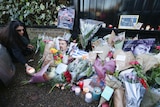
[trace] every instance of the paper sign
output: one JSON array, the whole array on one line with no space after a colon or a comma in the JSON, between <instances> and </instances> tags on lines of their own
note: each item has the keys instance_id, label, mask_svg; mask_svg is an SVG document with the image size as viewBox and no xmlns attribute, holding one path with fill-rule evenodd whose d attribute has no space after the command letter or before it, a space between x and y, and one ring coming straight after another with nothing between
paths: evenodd
<instances>
[{"instance_id":1,"label":"paper sign","mask_svg":"<svg viewBox=\"0 0 160 107\"><path fill-rule=\"evenodd\" d=\"M121 55L117 55L116 60L123 61L125 61L126 57L127 56Z\"/></svg>"},{"instance_id":2,"label":"paper sign","mask_svg":"<svg viewBox=\"0 0 160 107\"><path fill-rule=\"evenodd\" d=\"M65 64L61 63L57 66L56 71L56 73L59 74L61 74L66 71L68 66Z\"/></svg>"},{"instance_id":3,"label":"paper sign","mask_svg":"<svg viewBox=\"0 0 160 107\"><path fill-rule=\"evenodd\" d=\"M113 89L108 86L106 86L101 95L103 97L108 101L109 101L114 91Z\"/></svg>"}]
</instances>

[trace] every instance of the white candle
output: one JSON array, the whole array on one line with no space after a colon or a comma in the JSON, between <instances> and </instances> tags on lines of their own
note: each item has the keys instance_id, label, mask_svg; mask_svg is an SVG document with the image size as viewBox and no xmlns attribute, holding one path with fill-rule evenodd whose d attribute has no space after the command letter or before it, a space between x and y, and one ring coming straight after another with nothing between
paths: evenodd
<instances>
[{"instance_id":1,"label":"white candle","mask_svg":"<svg viewBox=\"0 0 160 107\"><path fill-rule=\"evenodd\" d=\"M92 102L92 94L89 92L85 94L85 101L88 103Z\"/></svg>"},{"instance_id":2,"label":"white candle","mask_svg":"<svg viewBox=\"0 0 160 107\"><path fill-rule=\"evenodd\" d=\"M79 95L81 91L80 87L75 87L75 94L78 95Z\"/></svg>"}]
</instances>

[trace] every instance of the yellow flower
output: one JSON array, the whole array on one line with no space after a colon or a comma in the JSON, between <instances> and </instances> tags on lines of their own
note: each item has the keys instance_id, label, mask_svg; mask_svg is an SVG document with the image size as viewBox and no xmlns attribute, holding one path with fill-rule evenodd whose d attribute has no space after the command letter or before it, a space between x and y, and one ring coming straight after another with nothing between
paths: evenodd
<instances>
[{"instance_id":1,"label":"yellow flower","mask_svg":"<svg viewBox=\"0 0 160 107\"><path fill-rule=\"evenodd\" d=\"M51 48L50 51L52 54L55 54L59 51L57 49L53 48Z\"/></svg>"},{"instance_id":2,"label":"yellow flower","mask_svg":"<svg viewBox=\"0 0 160 107\"><path fill-rule=\"evenodd\" d=\"M54 59L54 63L57 65L61 63L62 61L60 57L58 57L55 61Z\"/></svg>"}]
</instances>

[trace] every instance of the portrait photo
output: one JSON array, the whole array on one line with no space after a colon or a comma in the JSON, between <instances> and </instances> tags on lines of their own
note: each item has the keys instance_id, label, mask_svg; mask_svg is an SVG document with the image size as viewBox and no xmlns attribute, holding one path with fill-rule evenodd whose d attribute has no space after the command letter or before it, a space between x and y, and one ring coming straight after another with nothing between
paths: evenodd
<instances>
[{"instance_id":1,"label":"portrait photo","mask_svg":"<svg viewBox=\"0 0 160 107\"><path fill-rule=\"evenodd\" d=\"M125 51L132 51L132 53L136 56L142 54L146 54L150 53L153 46L155 42L155 38L150 38L148 39L131 40L127 40L124 42L123 49Z\"/></svg>"},{"instance_id":2,"label":"portrait photo","mask_svg":"<svg viewBox=\"0 0 160 107\"><path fill-rule=\"evenodd\" d=\"M73 29L74 21L75 13L75 9L69 8L61 8L58 13L58 22L57 27L71 30Z\"/></svg>"}]
</instances>

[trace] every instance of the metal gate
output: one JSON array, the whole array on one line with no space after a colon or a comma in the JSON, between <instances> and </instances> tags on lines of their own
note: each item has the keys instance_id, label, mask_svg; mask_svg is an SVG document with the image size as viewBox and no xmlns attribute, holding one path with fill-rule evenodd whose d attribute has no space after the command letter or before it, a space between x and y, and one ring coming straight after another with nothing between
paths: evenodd
<instances>
[{"instance_id":1,"label":"metal gate","mask_svg":"<svg viewBox=\"0 0 160 107\"><path fill-rule=\"evenodd\" d=\"M145 25L149 24L152 26L156 28L159 24L160 26L160 0L72 0L73 3L76 9L76 18L77 16L76 24L80 17L85 19L88 18L98 20L100 20L106 23L106 25L112 24L112 25L117 27L119 22L120 15L125 15L129 14L130 15L139 15L139 22L145 23L143 24Z\"/></svg>"}]
</instances>

